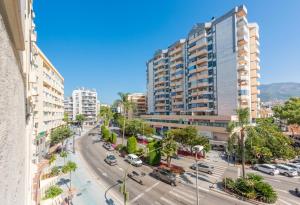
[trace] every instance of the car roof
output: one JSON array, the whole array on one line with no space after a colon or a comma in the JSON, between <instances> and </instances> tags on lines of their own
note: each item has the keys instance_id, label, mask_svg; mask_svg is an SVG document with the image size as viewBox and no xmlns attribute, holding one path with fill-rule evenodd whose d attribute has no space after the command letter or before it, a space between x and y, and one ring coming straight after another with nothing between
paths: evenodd
<instances>
[{"instance_id":1,"label":"car roof","mask_svg":"<svg viewBox=\"0 0 300 205\"><path fill-rule=\"evenodd\" d=\"M260 164L271 168L276 168L274 165L270 164Z\"/></svg>"},{"instance_id":2,"label":"car roof","mask_svg":"<svg viewBox=\"0 0 300 205\"><path fill-rule=\"evenodd\" d=\"M138 158L138 156L134 154L129 154L127 155L133 158Z\"/></svg>"}]
</instances>

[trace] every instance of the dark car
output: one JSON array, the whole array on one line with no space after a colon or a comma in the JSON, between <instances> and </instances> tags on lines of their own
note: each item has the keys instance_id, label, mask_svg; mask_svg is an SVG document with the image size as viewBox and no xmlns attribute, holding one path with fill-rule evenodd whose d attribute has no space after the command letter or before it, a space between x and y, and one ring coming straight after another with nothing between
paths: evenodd
<instances>
[{"instance_id":1,"label":"dark car","mask_svg":"<svg viewBox=\"0 0 300 205\"><path fill-rule=\"evenodd\" d=\"M158 179L171 185L176 186L176 175L170 171L166 169L160 168L155 168L152 173L152 176Z\"/></svg>"},{"instance_id":2,"label":"dark car","mask_svg":"<svg viewBox=\"0 0 300 205\"><path fill-rule=\"evenodd\" d=\"M105 158L105 162L109 164L110 165L116 165L117 164L117 160L115 156L111 154L107 155L107 157Z\"/></svg>"},{"instance_id":3,"label":"dark car","mask_svg":"<svg viewBox=\"0 0 300 205\"><path fill-rule=\"evenodd\" d=\"M145 175L145 173L139 173L135 171L131 171L133 172L127 174L127 176L140 184L143 185L143 180L142 180Z\"/></svg>"},{"instance_id":4,"label":"dark car","mask_svg":"<svg viewBox=\"0 0 300 205\"><path fill-rule=\"evenodd\" d=\"M299 197L300 197L300 192L298 188L295 188L295 195Z\"/></svg>"}]
</instances>

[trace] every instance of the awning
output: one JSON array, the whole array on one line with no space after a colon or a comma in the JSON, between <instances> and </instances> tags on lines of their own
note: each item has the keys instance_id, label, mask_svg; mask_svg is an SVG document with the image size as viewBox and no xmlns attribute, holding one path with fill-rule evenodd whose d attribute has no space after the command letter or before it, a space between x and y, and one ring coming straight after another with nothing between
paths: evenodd
<instances>
[{"instance_id":1,"label":"awning","mask_svg":"<svg viewBox=\"0 0 300 205\"><path fill-rule=\"evenodd\" d=\"M36 139L37 141L46 136L46 131L43 131L39 133L36 137Z\"/></svg>"}]
</instances>

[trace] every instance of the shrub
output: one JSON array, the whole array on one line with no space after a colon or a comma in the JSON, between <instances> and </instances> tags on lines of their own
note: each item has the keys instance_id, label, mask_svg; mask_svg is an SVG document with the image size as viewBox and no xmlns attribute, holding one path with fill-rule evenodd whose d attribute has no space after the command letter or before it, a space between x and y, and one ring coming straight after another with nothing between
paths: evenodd
<instances>
[{"instance_id":1,"label":"shrub","mask_svg":"<svg viewBox=\"0 0 300 205\"><path fill-rule=\"evenodd\" d=\"M229 178L224 178L223 181L223 185L224 187L232 192L249 199L253 199L267 203L275 203L277 199L277 194L274 190L271 185L267 183L262 181L263 177L259 175L253 174L248 174L246 178L238 178L238 179L234 181L233 179Z\"/></svg>"},{"instance_id":2,"label":"shrub","mask_svg":"<svg viewBox=\"0 0 300 205\"><path fill-rule=\"evenodd\" d=\"M256 184L255 189L256 190L258 199L264 202L269 203L275 203L277 199L277 194L274 190L270 184L261 181Z\"/></svg>"},{"instance_id":3,"label":"shrub","mask_svg":"<svg viewBox=\"0 0 300 205\"><path fill-rule=\"evenodd\" d=\"M135 154L140 157L141 156L145 155L144 154L144 152L143 148L138 148L140 149L136 150Z\"/></svg>"},{"instance_id":4,"label":"shrub","mask_svg":"<svg viewBox=\"0 0 300 205\"><path fill-rule=\"evenodd\" d=\"M130 154L135 153L137 148L137 141L135 137L133 136L131 137L129 137L127 141L127 152Z\"/></svg>"},{"instance_id":5,"label":"shrub","mask_svg":"<svg viewBox=\"0 0 300 205\"><path fill-rule=\"evenodd\" d=\"M116 144L117 140L117 134L113 132L112 132L110 141L112 144Z\"/></svg>"},{"instance_id":6,"label":"shrub","mask_svg":"<svg viewBox=\"0 0 300 205\"><path fill-rule=\"evenodd\" d=\"M149 150L148 157L148 163L151 165L158 165L160 163L161 159L160 146L160 142L154 142L156 141L149 143L148 142L147 149Z\"/></svg>"},{"instance_id":7,"label":"shrub","mask_svg":"<svg viewBox=\"0 0 300 205\"><path fill-rule=\"evenodd\" d=\"M56 176L59 175L60 171L58 167L56 166L52 168L51 171L50 175L52 176Z\"/></svg>"},{"instance_id":8,"label":"shrub","mask_svg":"<svg viewBox=\"0 0 300 205\"><path fill-rule=\"evenodd\" d=\"M107 141L111 140L110 139L110 131L106 128L104 129L103 130L102 135L104 140Z\"/></svg>"},{"instance_id":9,"label":"shrub","mask_svg":"<svg viewBox=\"0 0 300 205\"><path fill-rule=\"evenodd\" d=\"M56 186L51 186L46 190L44 199L54 198L55 197L61 194L62 192L63 194L63 191L60 187Z\"/></svg>"},{"instance_id":10,"label":"shrub","mask_svg":"<svg viewBox=\"0 0 300 205\"><path fill-rule=\"evenodd\" d=\"M115 150L120 151L124 146L122 144L118 144L117 146L116 144Z\"/></svg>"}]
</instances>

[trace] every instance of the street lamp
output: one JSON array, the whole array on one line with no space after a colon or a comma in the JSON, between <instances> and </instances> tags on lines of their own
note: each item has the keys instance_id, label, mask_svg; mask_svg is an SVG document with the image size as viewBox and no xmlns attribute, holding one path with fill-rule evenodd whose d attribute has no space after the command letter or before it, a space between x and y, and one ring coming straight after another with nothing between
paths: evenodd
<instances>
[{"instance_id":1,"label":"street lamp","mask_svg":"<svg viewBox=\"0 0 300 205\"><path fill-rule=\"evenodd\" d=\"M198 152L201 152L202 151L204 147L200 145L197 145L193 147L193 151L195 151L195 155L196 167L196 193L197 201L197 205L199 205L199 200L198 185L198 155L197 157Z\"/></svg>"}]
</instances>

